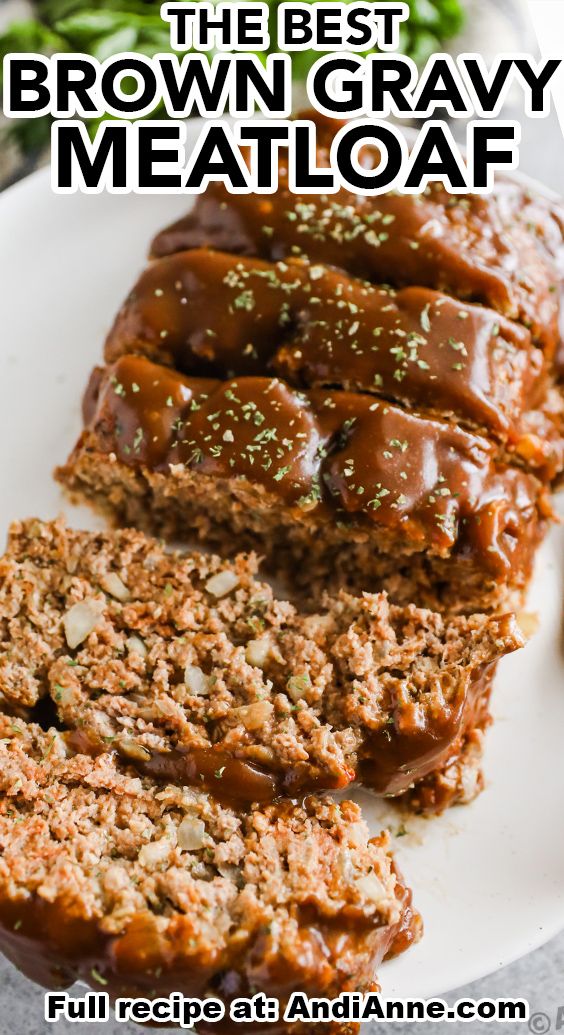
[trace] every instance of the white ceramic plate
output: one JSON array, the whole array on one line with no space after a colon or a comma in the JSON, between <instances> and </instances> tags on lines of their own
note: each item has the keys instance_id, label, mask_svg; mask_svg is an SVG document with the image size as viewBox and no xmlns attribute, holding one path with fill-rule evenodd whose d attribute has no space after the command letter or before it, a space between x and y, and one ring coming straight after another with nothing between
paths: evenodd
<instances>
[{"instance_id":1,"label":"white ceramic plate","mask_svg":"<svg viewBox=\"0 0 564 1035\"><path fill-rule=\"evenodd\" d=\"M501 664L494 699L496 723L488 738L486 762L487 790L471 807L454 809L435 821L408 820L408 834L395 841L398 855L425 919L426 936L413 951L383 967L381 975L385 994L427 996L439 994L489 973L528 952L564 928L564 661L561 641L564 537L555 529L541 552L529 607L540 612L540 629L526 649ZM103 339L115 312L142 267L151 234L187 209L187 198L151 196L54 196L50 190L48 172L39 173L0 196L0 447L1 453L0 540L13 518L35 515L49 519L63 510L76 527L100 527L89 511L70 508L50 476L54 466L66 458L80 427L79 402L91 367L101 359ZM379 829L383 809L366 795L361 795L372 826ZM392 810L392 829L399 830L399 820Z\"/></svg>"}]
</instances>

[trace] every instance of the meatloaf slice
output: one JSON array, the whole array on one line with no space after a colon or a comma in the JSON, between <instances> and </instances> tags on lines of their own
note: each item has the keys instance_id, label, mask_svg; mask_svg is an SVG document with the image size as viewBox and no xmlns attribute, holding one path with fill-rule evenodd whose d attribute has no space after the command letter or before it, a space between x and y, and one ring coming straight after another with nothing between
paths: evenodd
<instances>
[{"instance_id":1,"label":"meatloaf slice","mask_svg":"<svg viewBox=\"0 0 564 1035\"><path fill-rule=\"evenodd\" d=\"M4 708L25 718L46 717L68 731L67 740L78 750L95 755L111 748L128 764L157 779L203 787L234 800L269 801L280 793L342 788L356 779L381 794L399 795L428 777L436 791L423 791L430 806L441 809L451 799L469 799L479 788L479 775L467 749L488 720L487 703L496 660L524 643L512 617L475 616L448 620L433 612L391 605L385 595L326 598L318 614L306 615L274 597L269 586L256 580L254 559L240 556L231 564L200 554L172 554L134 530L95 535L33 520L12 527L8 551L0 565L1 690ZM451 794L446 792L442 774L456 763L462 766Z\"/></svg>"},{"instance_id":2,"label":"meatloaf slice","mask_svg":"<svg viewBox=\"0 0 564 1035\"><path fill-rule=\"evenodd\" d=\"M140 357L126 357L94 376L86 400L86 429L59 478L76 494L95 501L128 523L185 539L196 534L228 551L251 547L266 555L271 568L289 576L293 591L302 584L310 598L313 584L346 585L357 591L386 589L396 602L465 610L512 609L527 584L535 548L544 529L545 492L536 477L503 463L491 442L446 422L422 417L366 395L317 389L303 393L274 378L241 378L225 382L185 377Z\"/></svg>"},{"instance_id":3,"label":"meatloaf slice","mask_svg":"<svg viewBox=\"0 0 564 1035\"><path fill-rule=\"evenodd\" d=\"M558 328L563 271L562 215L551 204L514 182L500 180L493 195L452 196L438 183L432 183L419 195L384 194L375 197L361 196L343 189L336 193L296 195L289 190L286 157L282 151L278 189L272 196L231 194L220 184L211 182L187 216L158 234L152 244L152 255L159 257L187 249L204 247L272 260L302 255L344 269L357 276L376 282L423 285L485 304L531 329L533 336L552 357L560 337ZM330 165L330 147L334 133L341 127L340 121L310 115L318 125L317 166ZM363 150L363 165L377 164L380 156L374 148Z\"/></svg>"},{"instance_id":4,"label":"meatloaf slice","mask_svg":"<svg viewBox=\"0 0 564 1035\"><path fill-rule=\"evenodd\" d=\"M562 397L550 387L543 354L533 346L529 331L487 308L457 301L436 291L418 287L395 290L386 286L373 286L329 267L300 259L270 263L197 248L154 261L144 271L120 310L106 343L106 360L111 363L126 353L140 353L190 375L229 378L244 375L279 375L298 388L327 386L371 393L479 429L504 443L513 457L553 478L563 466Z\"/></svg>"},{"instance_id":5,"label":"meatloaf slice","mask_svg":"<svg viewBox=\"0 0 564 1035\"><path fill-rule=\"evenodd\" d=\"M225 1001L260 990L284 1002L292 991L331 996L374 988L375 968L385 955L401 951L420 933L420 920L411 910L410 895L394 867L387 834L371 840L357 804L308 798L300 805L282 801L241 813L197 788L157 784L122 765L109 749L93 758L75 751L67 733L0 714L0 948L27 976L50 988L66 988L79 978L113 996L160 995L213 996ZM220 1034L233 1028L220 1022L207 1028Z\"/></svg>"}]
</instances>

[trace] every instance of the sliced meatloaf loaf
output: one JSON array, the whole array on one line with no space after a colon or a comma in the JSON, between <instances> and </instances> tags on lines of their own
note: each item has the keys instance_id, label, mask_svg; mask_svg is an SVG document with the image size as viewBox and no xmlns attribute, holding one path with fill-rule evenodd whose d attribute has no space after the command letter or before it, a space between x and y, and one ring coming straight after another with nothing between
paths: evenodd
<instances>
[{"instance_id":1,"label":"sliced meatloaf loaf","mask_svg":"<svg viewBox=\"0 0 564 1035\"><path fill-rule=\"evenodd\" d=\"M78 750L95 755L111 747L126 762L159 780L195 785L240 802L273 800L279 793L341 788L357 779L381 794L398 795L431 776L423 796L429 807L442 808L452 798L469 799L479 788L474 734L487 724L490 683L497 659L524 644L513 618L477 616L447 620L433 612L391 605L385 595L326 598L317 614L305 615L274 597L269 586L256 580L254 559L240 556L231 564L209 556L172 554L136 531L90 534L32 520L12 527L8 551L0 565L0 690L4 709L25 718L46 717L70 732L66 738ZM452 793L447 792L442 772L463 761Z\"/></svg>"},{"instance_id":2,"label":"sliced meatloaf loaf","mask_svg":"<svg viewBox=\"0 0 564 1035\"><path fill-rule=\"evenodd\" d=\"M27 976L50 988L66 988L79 978L113 996L157 996L180 992L187 996L214 996L228 1004L232 998L261 991L285 1001L293 991L326 996L374 988L375 968L384 956L402 951L420 932L420 919L411 910L409 894L393 866L387 834L371 840L356 804L307 798L300 805L282 801L240 813L204 791L180 785L157 784L123 765L109 748L93 757L76 752L69 734L0 713L0 948ZM228 1021L208 1025L219 1035L234 1028ZM285 1030L283 1023L268 1030Z\"/></svg>"},{"instance_id":3,"label":"sliced meatloaf loaf","mask_svg":"<svg viewBox=\"0 0 564 1035\"><path fill-rule=\"evenodd\" d=\"M231 378L243 375L280 376L298 388L329 386L375 394L428 414L444 417L478 429L504 443L510 455L552 479L563 467L562 396L550 386L546 361L525 328L484 307L461 302L439 292L417 286L397 291L387 286L373 286L329 267L300 259L270 263L197 248L152 262L138 280L120 311L106 343L106 360L111 363L126 353L140 353L189 375Z\"/></svg>"},{"instance_id":4,"label":"sliced meatloaf loaf","mask_svg":"<svg viewBox=\"0 0 564 1035\"><path fill-rule=\"evenodd\" d=\"M369 395L323 389L300 391L275 378L244 377L226 381L186 377L142 358L127 356L94 376L85 403L86 428L60 477L74 493L105 507L121 520L185 539L196 534L230 552L251 546L266 555L271 568L289 576L292 589L337 584L359 591L387 590L396 602L463 610L509 609L519 601L529 578L535 548L544 529L548 504L542 484L529 473L507 466L494 443L448 422L419 416Z\"/></svg>"},{"instance_id":5,"label":"sliced meatloaf loaf","mask_svg":"<svg viewBox=\"0 0 564 1035\"><path fill-rule=\"evenodd\" d=\"M221 184L211 183L187 216L157 235L152 246L152 255L161 256L188 249L205 247L272 260L304 255L374 282L431 287L463 298L482 302L506 316L524 323L551 357L559 340L560 295L564 270L562 216L552 205L513 182L501 181L492 195L452 196L439 183L431 183L421 195L402 195L393 192L375 197L361 196L343 189L336 193L296 195L289 191L285 160L282 156L277 193L270 195L230 195ZM318 125L317 166L330 164L330 148L334 133L343 125L338 121L310 115ZM377 164L380 154L367 147L362 154L364 166Z\"/></svg>"}]
</instances>

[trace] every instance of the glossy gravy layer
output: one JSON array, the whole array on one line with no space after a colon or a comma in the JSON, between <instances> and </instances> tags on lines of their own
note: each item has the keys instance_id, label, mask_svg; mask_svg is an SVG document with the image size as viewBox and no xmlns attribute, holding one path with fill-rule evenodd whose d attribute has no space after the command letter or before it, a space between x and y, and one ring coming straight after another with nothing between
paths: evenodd
<instances>
[{"instance_id":1,"label":"glossy gravy layer","mask_svg":"<svg viewBox=\"0 0 564 1035\"><path fill-rule=\"evenodd\" d=\"M384 194L371 199L344 190L328 195L294 195L288 190L287 171L281 158L279 190L273 195L230 195L220 184L211 184L188 215L157 235L152 245L152 254L157 257L192 248L205 247L273 260L299 255L345 269L352 274L377 282L422 285L481 302L530 328L535 338L551 356L559 341L560 298L564 265L562 218L544 199L536 198L517 184L502 180L493 195L452 196L435 182L420 195ZM328 165L331 139L341 123L313 115L318 124L318 166ZM362 161L369 166L378 162L378 155L366 147Z\"/></svg>"},{"instance_id":2,"label":"glossy gravy layer","mask_svg":"<svg viewBox=\"0 0 564 1035\"><path fill-rule=\"evenodd\" d=\"M542 491L535 477L498 463L495 448L487 440L439 420L428 420L366 395L317 389L301 393L275 378L241 378L224 382L186 377L137 357L124 357L106 371L95 374L86 399L86 421L104 451L114 453L126 464L159 472L188 469L217 480L243 479L261 489L263 506L288 509L294 519L323 527L329 521L362 528L387 545L396 544L400 552L427 551L440 557L461 551L491 576L504 580L528 553L536 538Z\"/></svg>"},{"instance_id":3,"label":"glossy gravy layer","mask_svg":"<svg viewBox=\"0 0 564 1035\"><path fill-rule=\"evenodd\" d=\"M329 267L299 259L270 263L197 248L155 261L143 273L122 308L106 343L106 360L111 361L128 352L140 352L188 374L226 378L244 375L279 375L297 387L335 386L371 393L481 427L514 446L525 433L522 427L524 413L541 402L546 388L545 363L526 329L483 307L465 303L420 286L396 290L355 279Z\"/></svg>"}]
</instances>

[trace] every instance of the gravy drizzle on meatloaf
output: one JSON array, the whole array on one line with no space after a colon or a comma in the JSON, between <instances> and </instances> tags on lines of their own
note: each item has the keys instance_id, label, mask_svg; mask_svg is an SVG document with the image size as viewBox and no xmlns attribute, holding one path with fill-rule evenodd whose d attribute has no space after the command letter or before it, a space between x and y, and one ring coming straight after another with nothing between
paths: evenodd
<instances>
[{"instance_id":1,"label":"gravy drizzle on meatloaf","mask_svg":"<svg viewBox=\"0 0 564 1035\"><path fill-rule=\"evenodd\" d=\"M548 486L560 476L564 465L564 398L554 383L564 267L564 218L556 206L509 181L501 181L493 195L454 198L435 182L421 196L292 195L281 151L279 188L273 197L233 195L212 183L186 218L157 236L152 260L121 309L106 341L106 370L95 370L85 397L85 430L59 478L78 499L88 499L119 521L185 540L196 537L230 555L238 550L257 549L293 597L314 601L320 589L385 590L396 604L410 602L448 612L503 611L521 606L537 547L551 515ZM328 165L337 121L313 115L318 125L318 163ZM368 146L359 159L370 167L379 158Z\"/></svg>"},{"instance_id":2,"label":"gravy drizzle on meatloaf","mask_svg":"<svg viewBox=\"0 0 564 1035\"><path fill-rule=\"evenodd\" d=\"M155 261L145 270L121 309L105 346L108 363L127 353L140 353L189 375L229 378L242 375L279 375L296 387L336 386L374 394L485 430L506 444L519 458L552 477L562 468L562 398L554 391L547 392L546 362L526 329L483 307L457 301L441 293L418 287L398 290L357 280L329 267L296 258L274 264L198 248Z\"/></svg>"},{"instance_id":3,"label":"gravy drizzle on meatloaf","mask_svg":"<svg viewBox=\"0 0 564 1035\"><path fill-rule=\"evenodd\" d=\"M357 804L306 798L302 803L280 802L241 813L219 802L203 790L157 784L136 774L108 750L94 758L73 751L67 734L0 713L0 947L28 976L49 988L66 988L79 978L113 996L163 995L214 996L226 1001L261 990L286 1002L292 990L333 997L344 991L373 990L375 968L384 957L404 950L420 933L421 923L411 907L411 897L394 866L386 834L371 840ZM224 1035L236 1027L227 1020L206 1029ZM267 1031L285 1031L282 1022Z\"/></svg>"},{"instance_id":4,"label":"gravy drizzle on meatloaf","mask_svg":"<svg viewBox=\"0 0 564 1035\"><path fill-rule=\"evenodd\" d=\"M309 582L331 576L347 579L355 589L386 588L396 600L477 610L492 606L506 610L524 589L548 508L545 490L534 476L505 464L497 447L482 437L441 420L425 418L367 395L318 389L301 392L278 379L245 377L229 381L189 378L140 358L127 356L94 377L85 405L86 429L60 478L76 493L103 503L127 521L185 538L199 526L205 536L229 550L254 546L279 570L291 565L292 577Z\"/></svg>"},{"instance_id":5,"label":"gravy drizzle on meatloaf","mask_svg":"<svg viewBox=\"0 0 564 1035\"><path fill-rule=\"evenodd\" d=\"M451 795L442 775L462 759L474 733L486 724L490 681L498 658L524 644L513 618L476 616L448 620L432 612L392 606L384 594L326 598L318 614L305 616L288 603L276 600L269 586L256 580L254 559L240 556L231 564L201 554L174 555L136 531L91 534L33 521L13 526L6 556L0 563L0 690L4 708L27 719L46 712L65 731L67 745L94 758L110 749L145 775L180 785L204 786L223 801L266 801L283 794L342 788L357 779L380 794L400 795L427 777L436 777L436 793L428 781L421 797L430 807L443 808L450 797L468 799L479 788L480 774L469 764Z\"/></svg>"},{"instance_id":6,"label":"gravy drizzle on meatloaf","mask_svg":"<svg viewBox=\"0 0 564 1035\"><path fill-rule=\"evenodd\" d=\"M360 196L341 188L337 193L297 195L289 191L283 151L277 192L271 196L229 194L221 184L211 182L188 215L156 236L151 249L156 258L193 248L208 248L276 261L302 255L346 270L354 275L376 282L429 287L484 304L525 325L551 358L559 343L559 307L564 266L562 240L563 214L542 198L532 196L523 186L507 181L499 182L493 195L452 196L438 183L431 183L421 195L403 195L392 192L374 197ZM307 113L318 125L317 166L329 165L331 140L340 125L338 121ZM378 151L366 147L363 151L364 165L372 166L380 161Z\"/></svg>"}]
</instances>

